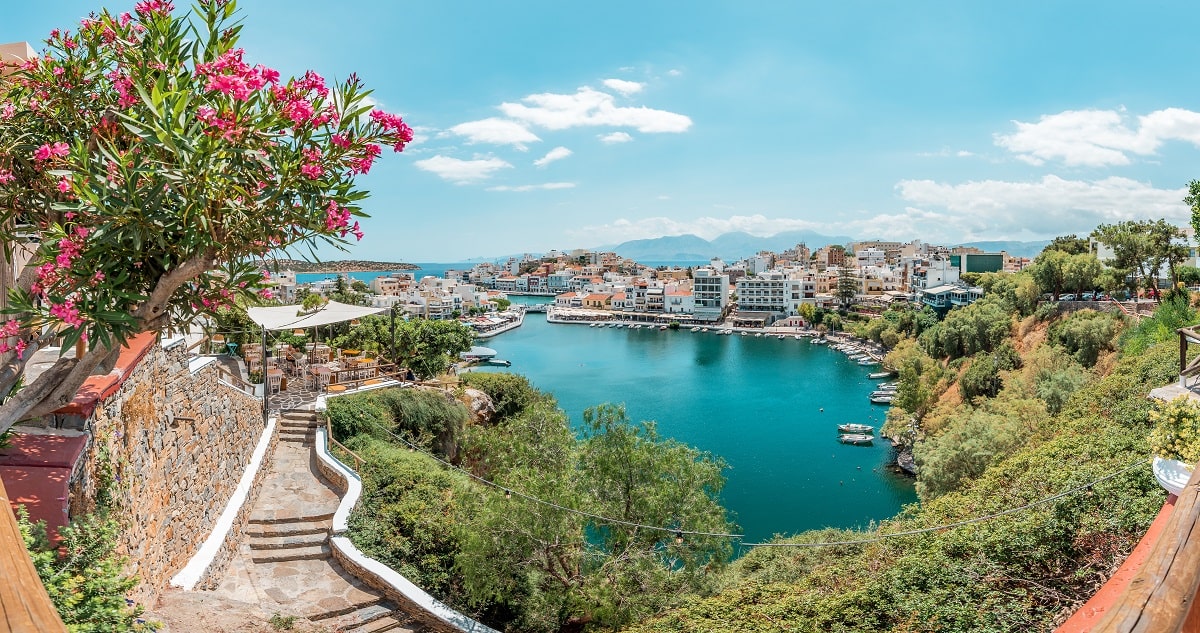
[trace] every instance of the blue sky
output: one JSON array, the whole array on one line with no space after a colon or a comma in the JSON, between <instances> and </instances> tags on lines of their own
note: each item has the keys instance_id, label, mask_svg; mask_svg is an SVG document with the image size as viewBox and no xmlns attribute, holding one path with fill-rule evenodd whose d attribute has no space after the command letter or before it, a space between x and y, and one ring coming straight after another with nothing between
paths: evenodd
<instances>
[{"instance_id":1,"label":"blue sky","mask_svg":"<svg viewBox=\"0 0 1200 633\"><path fill-rule=\"evenodd\" d=\"M407 2L380 0L337 4L304 0L242 1L247 62L270 65L288 76L311 68L332 79L358 72L386 110L402 113L419 139L402 154L386 154L363 183L370 191L365 239L352 249L353 258L438 261L613 244L630 239L689 233L708 238L737 229L762 236L799 228L862 238L914 239L948 243L987 239L1043 239L1066 233L1087 233L1100 222L1163 217L1184 225L1190 216L1181 201L1187 181L1198 177L1200 40L1193 35L1200 5L1182 2L645 2ZM4 6L0 41L40 41L53 27L68 27L101 5L122 12L133 5L60 0Z\"/></svg>"}]
</instances>

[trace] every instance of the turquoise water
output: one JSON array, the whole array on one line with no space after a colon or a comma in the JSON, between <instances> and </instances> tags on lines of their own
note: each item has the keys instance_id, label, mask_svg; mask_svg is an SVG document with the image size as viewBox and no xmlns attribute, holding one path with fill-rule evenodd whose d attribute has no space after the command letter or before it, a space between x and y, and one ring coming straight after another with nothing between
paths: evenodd
<instances>
[{"instance_id":1,"label":"turquoise water","mask_svg":"<svg viewBox=\"0 0 1200 633\"><path fill-rule=\"evenodd\" d=\"M526 375L539 389L552 393L577 426L585 408L604 402L624 403L631 420L656 420L660 433L723 457L730 466L722 499L749 542L821 527L858 527L896 514L903 504L916 501L911 480L892 474L886 467L893 452L888 442L877 440L872 447L838 444L836 423L858 422L881 426L886 408L868 403L867 396L877 382L866 378L869 370L847 359L842 353L803 340L728 336L688 331L631 330L545 323L543 314L531 313L522 327L484 342L512 364L511 368L488 367L485 371L509 371Z\"/></svg>"},{"instance_id":2,"label":"turquoise water","mask_svg":"<svg viewBox=\"0 0 1200 633\"><path fill-rule=\"evenodd\" d=\"M358 280L368 283L375 278L382 275L388 275L394 272L402 272L412 274L418 280L426 276L443 277L446 270L468 270L476 264L470 263L415 263L419 268L414 270L396 271L362 272L346 273L351 280ZM309 283L323 279L336 277L336 273L298 273L296 277L298 283Z\"/></svg>"}]
</instances>

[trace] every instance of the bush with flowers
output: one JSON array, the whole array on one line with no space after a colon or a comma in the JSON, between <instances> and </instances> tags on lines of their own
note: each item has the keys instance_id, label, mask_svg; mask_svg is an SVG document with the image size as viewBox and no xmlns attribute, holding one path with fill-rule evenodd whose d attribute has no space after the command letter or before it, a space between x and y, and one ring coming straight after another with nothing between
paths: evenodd
<instances>
[{"instance_id":1,"label":"bush with flowers","mask_svg":"<svg viewBox=\"0 0 1200 633\"><path fill-rule=\"evenodd\" d=\"M1163 459L1182 461L1191 469L1200 461L1200 406L1185 395L1166 403L1157 402L1150 414L1150 420L1154 425L1149 437L1149 441L1153 454Z\"/></svg>"},{"instance_id":2,"label":"bush with flowers","mask_svg":"<svg viewBox=\"0 0 1200 633\"><path fill-rule=\"evenodd\" d=\"M355 178L368 172L386 145L400 152L413 134L401 118L369 106L368 91L355 75L332 85L314 71L291 79L262 64L252 64L236 44L241 27L233 0L199 0L191 14L178 15L168 0L141 0L132 13L101 12L84 19L77 31L52 31L44 53L0 74L0 242L10 251L25 249L33 255L10 296L11 311L0 322L0 393L16 382L33 351L62 336L65 350L84 340L88 350L79 358L63 358L0 407L0 433L20 419L46 414L68 402L87 375L115 357L125 340L138 332L175 327L231 304L238 297L264 296L262 261L273 254L328 243L341 248L363 235L358 221L367 192L356 187Z\"/></svg>"}]
</instances>

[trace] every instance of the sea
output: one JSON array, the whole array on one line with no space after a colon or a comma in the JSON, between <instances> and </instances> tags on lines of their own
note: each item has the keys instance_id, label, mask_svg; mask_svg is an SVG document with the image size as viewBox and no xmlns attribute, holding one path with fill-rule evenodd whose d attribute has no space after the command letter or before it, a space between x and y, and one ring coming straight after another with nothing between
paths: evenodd
<instances>
[{"instance_id":1,"label":"sea","mask_svg":"<svg viewBox=\"0 0 1200 633\"><path fill-rule=\"evenodd\" d=\"M837 440L837 424L854 422L882 427L887 408L869 403L868 395L879 381L866 377L872 369L859 366L839 352L805 340L727 336L681 330L633 330L547 323L543 313L528 313L522 327L483 341L512 367L482 367L476 370L523 373L539 389L552 394L577 428L585 409L606 402L624 404L631 421L653 420L661 434L721 457L728 465L722 499L748 543L825 527L856 528L890 517L917 500L912 480L893 471L894 451L885 439L868 446L842 445ZM471 268L472 263L418 263L414 276L443 276L446 270ZM348 273L351 278L366 282L388 272ZM298 282L313 282L332 274L297 274ZM514 303L544 303L547 298L513 296ZM708 262L644 262L649 265L696 265Z\"/></svg>"},{"instance_id":2,"label":"sea","mask_svg":"<svg viewBox=\"0 0 1200 633\"><path fill-rule=\"evenodd\" d=\"M838 443L837 424L853 422L882 427L887 407L869 403L868 395L880 381L867 378L871 369L859 365L840 352L802 340L692 332L689 327L676 330L596 328L575 324L549 324L542 313L527 313L523 326L482 342L512 367L486 366L476 370L523 373L538 388L554 395L575 426L581 425L584 409L606 402L624 404L631 421L654 420L660 433L723 458L729 467L722 499L749 543L813 529L868 527L871 522L889 518L917 499L911 479L893 472L894 451L885 439L866 447ZM545 299L514 296L515 303L534 303Z\"/></svg>"}]
</instances>

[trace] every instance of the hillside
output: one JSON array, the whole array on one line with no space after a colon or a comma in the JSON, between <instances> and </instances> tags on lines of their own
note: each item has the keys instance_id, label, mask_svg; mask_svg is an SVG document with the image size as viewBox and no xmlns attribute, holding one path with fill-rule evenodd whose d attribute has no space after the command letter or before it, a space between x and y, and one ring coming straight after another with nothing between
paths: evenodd
<instances>
[{"instance_id":1,"label":"hillside","mask_svg":"<svg viewBox=\"0 0 1200 633\"><path fill-rule=\"evenodd\" d=\"M888 358L912 389L898 400L919 410L917 457L922 503L867 529L816 531L775 539L776 547L753 548L723 571L722 590L710 596L687 596L667 612L626 629L637 633L767 631L1051 631L1092 595L1133 548L1165 500L1146 463L1151 388L1173 381L1179 371L1174 328L1198 318L1184 303L1169 306L1135 326L1105 313L1056 314L1051 310L1001 311L1002 300L995 299L958 311L955 318L909 330ZM908 428L912 414L897 405L889 417ZM953 332L986 332L988 323L1000 325L978 339L960 338ZM869 331L865 323L859 333L873 338L892 325Z\"/></svg>"}]
</instances>

